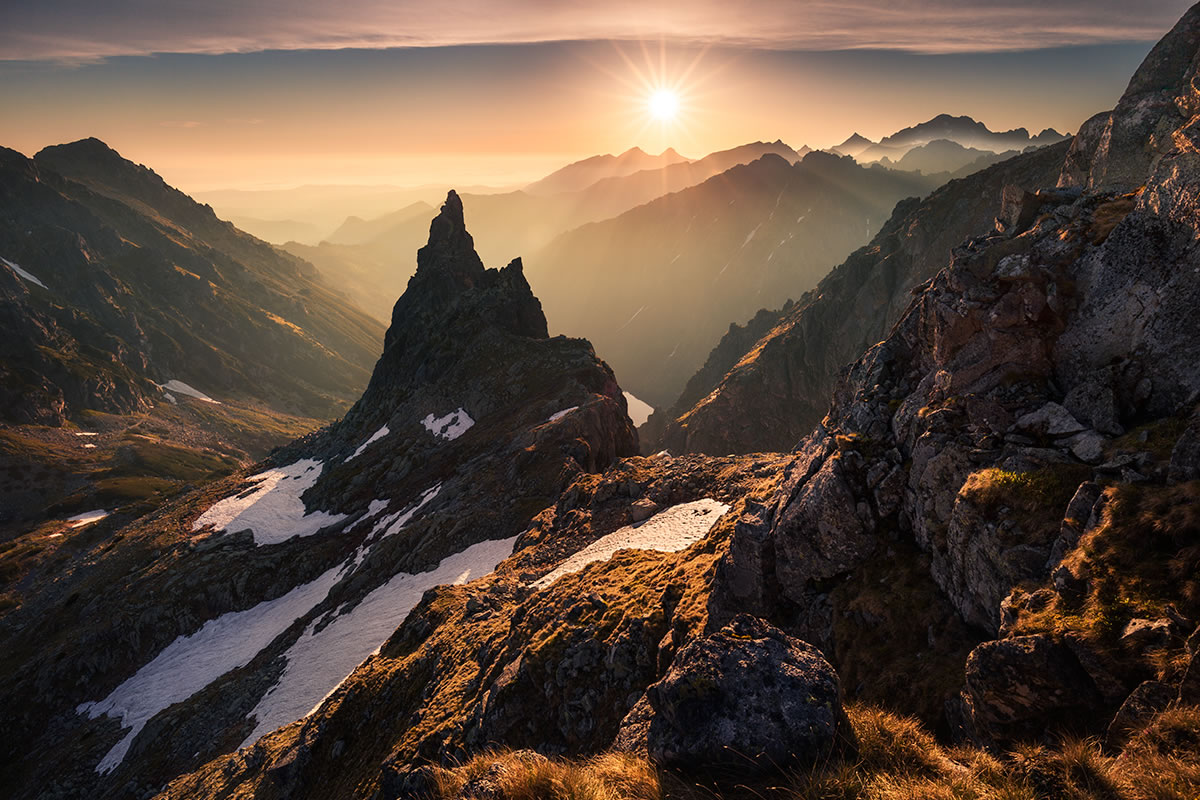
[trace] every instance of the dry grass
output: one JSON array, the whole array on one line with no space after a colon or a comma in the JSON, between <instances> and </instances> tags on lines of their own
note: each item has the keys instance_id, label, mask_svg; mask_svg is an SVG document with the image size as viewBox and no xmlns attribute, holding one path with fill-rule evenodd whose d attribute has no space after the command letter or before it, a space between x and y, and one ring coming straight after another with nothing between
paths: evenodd
<instances>
[{"instance_id":1,"label":"dry grass","mask_svg":"<svg viewBox=\"0 0 1200 800\"><path fill-rule=\"evenodd\" d=\"M1094 211L1090 228L1088 232L1091 242L1096 245L1103 243L1119 223L1134 210L1136 203L1136 194L1131 194L1098 206Z\"/></svg>"},{"instance_id":2,"label":"dry grass","mask_svg":"<svg viewBox=\"0 0 1200 800\"><path fill-rule=\"evenodd\" d=\"M646 760L619 753L605 753L583 761L548 759L526 751L496 751L477 756L461 766L449 768L433 767L430 774L431 796L437 800L453 798L503 798L507 800L661 800L663 795L657 770Z\"/></svg>"},{"instance_id":3,"label":"dry grass","mask_svg":"<svg viewBox=\"0 0 1200 800\"><path fill-rule=\"evenodd\" d=\"M1114 647L1126 623L1133 618L1157 618L1165 615L1169 605L1191 619L1200 615L1200 481L1169 487L1147 487L1124 485L1107 490L1109 499L1101 525L1084 536L1064 561L1076 575L1088 575L1089 591L1079 602L1070 603L1060 597L1037 613L1023 611L1015 629L1017 633L1080 632L1098 645Z\"/></svg>"},{"instance_id":4,"label":"dry grass","mask_svg":"<svg viewBox=\"0 0 1200 800\"><path fill-rule=\"evenodd\" d=\"M830 762L792 775L786 785L733 781L725 788L696 786L683 775L659 775L648 761L624 754L606 754L578 762L546 759L524 752L503 751L481 755L456 768L433 768L431 800L465 800L484 797L508 800L593 800L743 800L1035 800L1196 800L1200 795L1200 707L1177 708L1161 713L1115 757L1104 754L1094 739L1065 739L1056 746L1027 745L999 757L973 747L942 747L917 721L871 707L850 705L846 710L859 742L857 758Z\"/></svg>"}]
</instances>

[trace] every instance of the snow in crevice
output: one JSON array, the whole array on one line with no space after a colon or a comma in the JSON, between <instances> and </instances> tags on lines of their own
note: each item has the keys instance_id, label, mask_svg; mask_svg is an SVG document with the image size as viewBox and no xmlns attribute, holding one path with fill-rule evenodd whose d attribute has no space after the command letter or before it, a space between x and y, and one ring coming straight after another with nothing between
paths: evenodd
<instances>
[{"instance_id":1,"label":"snow in crevice","mask_svg":"<svg viewBox=\"0 0 1200 800\"><path fill-rule=\"evenodd\" d=\"M390 433L389 427L384 425L359 446L350 456L346 458L344 464L349 462L363 453L369 445L386 436Z\"/></svg>"},{"instance_id":2,"label":"snow in crevice","mask_svg":"<svg viewBox=\"0 0 1200 800\"><path fill-rule=\"evenodd\" d=\"M635 427L639 427L645 423L654 410L652 406L638 398L628 391L624 391L623 394L627 403L628 414Z\"/></svg>"},{"instance_id":3,"label":"snow in crevice","mask_svg":"<svg viewBox=\"0 0 1200 800\"><path fill-rule=\"evenodd\" d=\"M127 733L104 757L96 767L98 773L107 774L121 763L134 739L150 719L169 706L185 700L231 670L244 666L292 624L321 602L339 579L342 567L334 567L311 582L298 586L280 597L260 603L249 609L227 613L208 621L195 633L177 638L153 659L101 701L82 703L76 710L94 719L104 715L119 718Z\"/></svg>"},{"instance_id":4,"label":"snow in crevice","mask_svg":"<svg viewBox=\"0 0 1200 800\"><path fill-rule=\"evenodd\" d=\"M169 393L180 394L206 402L219 405L219 401L215 400L204 393L185 383L175 379L171 379L160 385L156 384L158 387L171 402L176 402L175 398Z\"/></svg>"},{"instance_id":5,"label":"snow in crevice","mask_svg":"<svg viewBox=\"0 0 1200 800\"><path fill-rule=\"evenodd\" d=\"M436 417L431 413L422 420L422 424L429 432L442 439L455 440L476 423L462 407L440 418Z\"/></svg>"},{"instance_id":6,"label":"snow in crevice","mask_svg":"<svg viewBox=\"0 0 1200 800\"><path fill-rule=\"evenodd\" d=\"M16 273L20 277L24 280L33 283L42 288L48 290L48 288L41 280L18 265L0 256L0 262L2 262Z\"/></svg>"},{"instance_id":7,"label":"snow in crevice","mask_svg":"<svg viewBox=\"0 0 1200 800\"><path fill-rule=\"evenodd\" d=\"M412 520L417 513L440 493L441 487L440 483L424 492L417 502L408 508L383 517L376 522L371 531L371 537L383 531L382 538L392 535L400 530Z\"/></svg>"},{"instance_id":8,"label":"snow in crevice","mask_svg":"<svg viewBox=\"0 0 1200 800\"><path fill-rule=\"evenodd\" d=\"M286 667L276 684L271 687L247 717L255 719L255 727L241 746L249 746L265 734L310 714L366 659L377 652L404 620L426 591L440 585L461 584L487 575L512 552L517 537L480 542L444 559L431 571L417 574L399 573L369 593L352 609L318 630L316 624L310 624L298 640L285 653Z\"/></svg>"},{"instance_id":9,"label":"snow in crevice","mask_svg":"<svg viewBox=\"0 0 1200 800\"><path fill-rule=\"evenodd\" d=\"M758 231L761 227L761 222L753 228L746 237L741 247L744 248L753 240Z\"/></svg>"},{"instance_id":10,"label":"snow in crevice","mask_svg":"<svg viewBox=\"0 0 1200 800\"><path fill-rule=\"evenodd\" d=\"M71 523L71 528L79 528L99 521L109 516L110 512L102 509L98 509L81 513L71 517L67 521ZM96 447L92 444L91 447Z\"/></svg>"},{"instance_id":11,"label":"snow in crevice","mask_svg":"<svg viewBox=\"0 0 1200 800\"><path fill-rule=\"evenodd\" d=\"M543 589L565 575L577 572L590 563L610 559L618 550L631 549L676 552L684 549L703 538L730 506L715 500L707 498L693 502L677 505L660 512L644 522L624 527L599 539L573 555L534 584L534 588Z\"/></svg>"},{"instance_id":12,"label":"snow in crevice","mask_svg":"<svg viewBox=\"0 0 1200 800\"><path fill-rule=\"evenodd\" d=\"M553 423L565 417L575 411L578 410L579 406L573 406L552 414L546 421L546 423Z\"/></svg>"},{"instance_id":13,"label":"snow in crevice","mask_svg":"<svg viewBox=\"0 0 1200 800\"><path fill-rule=\"evenodd\" d=\"M617 332L623 330L627 327L645 310L647 306L643 305L621 326L617 330Z\"/></svg>"},{"instance_id":14,"label":"snow in crevice","mask_svg":"<svg viewBox=\"0 0 1200 800\"><path fill-rule=\"evenodd\" d=\"M252 530L255 543L260 546L280 543L295 537L306 537L345 519L346 514L333 514L323 511L306 512L301 496L306 490L315 484L323 469L323 462L311 459L305 459L286 466L272 469L250 477L249 481L256 484L254 488L220 501L204 512L192 525L193 532L210 525L219 531L234 533L247 529Z\"/></svg>"}]
</instances>

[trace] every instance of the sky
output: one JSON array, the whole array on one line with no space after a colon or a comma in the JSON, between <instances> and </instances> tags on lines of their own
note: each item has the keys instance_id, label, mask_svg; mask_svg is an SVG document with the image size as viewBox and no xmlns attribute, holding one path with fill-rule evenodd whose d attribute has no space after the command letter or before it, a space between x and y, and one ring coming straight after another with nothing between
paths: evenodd
<instances>
[{"instance_id":1,"label":"sky","mask_svg":"<svg viewBox=\"0 0 1200 800\"><path fill-rule=\"evenodd\" d=\"M1074 131L1088 116L1113 106L1138 63L1190 4L1179 0L742 0L609 0L459 0L453 4L396 0L187 0L2 0L0 24L0 144L31 154L46 145L95 136L187 191L331 183L415 185L438 182L502 185L526 183L573 159L639 146L654 153L670 145L691 158L750 141L781 139L796 147L831 147L856 131L874 139L942 113L971 115L993 128ZM646 100L661 87L678 93L680 114L667 122L652 118Z\"/></svg>"}]
</instances>

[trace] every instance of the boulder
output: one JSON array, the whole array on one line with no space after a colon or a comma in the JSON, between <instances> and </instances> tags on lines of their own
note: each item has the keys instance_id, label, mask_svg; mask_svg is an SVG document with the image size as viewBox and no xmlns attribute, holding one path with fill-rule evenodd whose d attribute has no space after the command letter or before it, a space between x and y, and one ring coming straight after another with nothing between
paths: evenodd
<instances>
[{"instance_id":1,"label":"boulder","mask_svg":"<svg viewBox=\"0 0 1200 800\"><path fill-rule=\"evenodd\" d=\"M789 636L756 617L743 614L718 631L692 643L682 649L664 678L652 685L623 722L615 744L618 749L644 752L662 766L705 770L728 768L740 770L771 771L819 763L831 755L844 724L838 675L817 649Z\"/></svg>"},{"instance_id":2,"label":"boulder","mask_svg":"<svg viewBox=\"0 0 1200 800\"><path fill-rule=\"evenodd\" d=\"M1040 408L1021 417L1016 421L1016 426L1019 430L1037 435L1048 435L1054 437L1066 436L1086 430L1086 426L1080 423L1068 410L1058 403L1048 402Z\"/></svg>"},{"instance_id":3,"label":"boulder","mask_svg":"<svg viewBox=\"0 0 1200 800\"><path fill-rule=\"evenodd\" d=\"M1184 482L1200 478L1200 420L1193 420L1177 441L1171 453L1168 477L1173 482Z\"/></svg>"},{"instance_id":4,"label":"boulder","mask_svg":"<svg viewBox=\"0 0 1200 800\"><path fill-rule=\"evenodd\" d=\"M1003 746L1025 739L1037 738L1056 725L1069 720L1074 722L1094 716L1102 704L1102 699L1093 682L1070 648L1045 633L985 642L974 649L967 660L963 704L969 727L980 745Z\"/></svg>"},{"instance_id":5,"label":"boulder","mask_svg":"<svg viewBox=\"0 0 1200 800\"><path fill-rule=\"evenodd\" d=\"M1130 738L1148 722L1155 714L1168 708L1175 699L1176 693L1174 689L1158 681L1145 681L1137 687L1121 705L1108 727L1104 742L1105 746L1112 750L1120 750Z\"/></svg>"},{"instance_id":6,"label":"boulder","mask_svg":"<svg viewBox=\"0 0 1200 800\"><path fill-rule=\"evenodd\" d=\"M1076 418L1100 432L1108 435L1119 436L1125 432L1119 420L1119 411L1115 393L1110 385L1098 379L1090 379L1078 385L1067 394L1063 402L1064 407Z\"/></svg>"},{"instance_id":7,"label":"boulder","mask_svg":"<svg viewBox=\"0 0 1200 800\"><path fill-rule=\"evenodd\" d=\"M645 521L655 514L659 509L659 504L648 498L643 498L634 502L630 508L630 518L634 523Z\"/></svg>"}]
</instances>

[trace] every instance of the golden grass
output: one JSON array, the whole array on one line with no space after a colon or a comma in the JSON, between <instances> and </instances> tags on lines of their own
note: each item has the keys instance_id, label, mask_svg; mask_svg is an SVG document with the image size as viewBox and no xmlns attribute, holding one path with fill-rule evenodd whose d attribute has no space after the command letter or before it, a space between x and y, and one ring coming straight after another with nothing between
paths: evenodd
<instances>
[{"instance_id":1,"label":"golden grass","mask_svg":"<svg viewBox=\"0 0 1200 800\"><path fill-rule=\"evenodd\" d=\"M746 775L722 788L697 786L685 774L660 774L647 759L611 752L583 760L547 759L525 751L498 751L482 754L457 767L432 767L429 800L466 800L476 795L514 800L736 800L747 798L784 800L1195 800L1200 796L1200 707L1183 707L1161 712L1116 756L1105 754L1096 740L1071 738L1052 746L1030 744L999 756L970 746L945 747L915 720L869 706L851 705L845 709L858 740L857 755L794 773L781 787L777 779L756 783ZM480 790L496 789L496 794L481 794Z\"/></svg>"},{"instance_id":2,"label":"golden grass","mask_svg":"<svg viewBox=\"0 0 1200 800\"><path fill-rule=\"evenodd\" d=\"M657 770L647 760L620 753L605 753L583 761L573 761L543 758L527 751L495 751L477 756L460 766L451 768L437 767L431 769L432 798L502 797L506 800L661 800L663 794Z\"/></svg>"}]
</instances>

